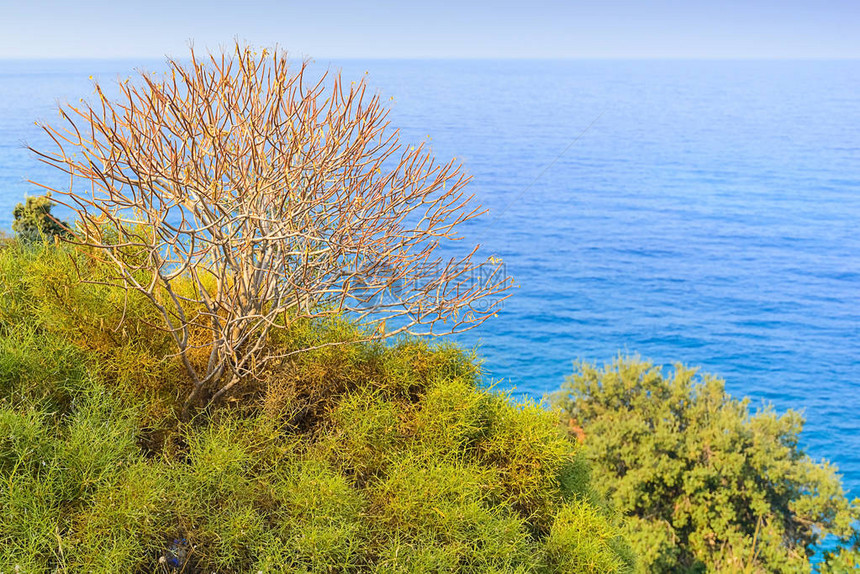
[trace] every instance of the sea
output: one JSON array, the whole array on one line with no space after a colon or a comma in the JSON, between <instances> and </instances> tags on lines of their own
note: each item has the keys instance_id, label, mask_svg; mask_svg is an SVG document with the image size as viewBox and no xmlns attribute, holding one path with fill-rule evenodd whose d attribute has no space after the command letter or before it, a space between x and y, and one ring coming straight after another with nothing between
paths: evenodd
<instances>
[{"instance_id":1,"label":"sea","mask_svg":"<svg viewBox=\"0 0 860 574\"><path fill-rule=\"evenodd\" d=\"M391 108L390 120L408 146L427 141L438 160L458 159L472 176L471 191L488 212L462 229L462 249L480 244L482 253L500 258L517 286L496 317L455 339L478 350L489 383L536 400L558 389L580 360L603 364L621 355L638 355L659 365L684 364L721 377L732 396L750 398L751 409L801 410L807 420L800 444L812 456L836 464L851 495L860 496L860 61L786 60L346 60L313 62L312 69L340 71L347 80L365 77ZM63 175L38 162L23 146L50 147L34 121L59 122L56 105L93 97L91 76L106 84L165 67L160 61L0 61L0 228L9 232L14 204L40 191L27 179L62 187Z\"/></svg>"}]
</instances>

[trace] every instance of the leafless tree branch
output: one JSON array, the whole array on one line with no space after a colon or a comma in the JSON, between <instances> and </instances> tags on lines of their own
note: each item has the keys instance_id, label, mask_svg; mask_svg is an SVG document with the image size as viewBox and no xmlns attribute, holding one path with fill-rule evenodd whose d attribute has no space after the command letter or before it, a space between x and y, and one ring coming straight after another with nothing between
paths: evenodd
<instances>
[{"instance_id":1,"label":"leafless tree branch","mask_svg":"<svg viewBox=\"0 0 860 574\"><path fill-rule=\"evenodd\" d=\"M424 334L459 332L481 324L496 311L511 285L497 262L475 261L476 247L458 258L442 259L438 250L445 241L458 240L457 227L482 213L464 189L469 179L453 160L440 165L423 146L405 147L389 123L378 94L370 94L364 80L347 84L335 73L309 81L308 62L292 64L280 50L257 52L237 44L231 52L199 58L192 49L190 65L169 59L166 75L141 74L139 83L120 82L118 97L111 102L96 82L97 101L61 107L62 126L42 125L57 148L52 152L32 150L40 160L69 174L70 186L63 190L40 184L78 214L72 242L101 254L117 270L116 286L143 294L156 307L192 381L184 412L202 401L220 397L279 354L265 346L270 330L288 328L294 320L345 314L369 324L378 338L401 333ZM202 332L209 354L199 365L192 357Z\"/></svg>"}]
</instances>

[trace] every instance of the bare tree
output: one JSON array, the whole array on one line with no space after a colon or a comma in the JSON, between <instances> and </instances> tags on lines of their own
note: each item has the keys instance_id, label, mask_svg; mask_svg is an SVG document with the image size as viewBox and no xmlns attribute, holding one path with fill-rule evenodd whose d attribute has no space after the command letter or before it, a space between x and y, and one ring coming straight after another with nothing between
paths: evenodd
<instances>
[{"instance_id":1,"label":"bare tree","mask_svg":"<svg viewBox=\"0 0 860 574\"><path fill-rule=\"evenodd\" d=\"M440 257L440 245L456 237L455 228L482 213L463 189L468 180L454 160L439 165L422 144L407 148L388 124L387 110L362 81L345 84L338 74L325 73L310 82L308 64L291 62L281 50L257 52L237 44L234 50L198 59L192 48L190 64L168 59L168 71L162 76L142 72L138 83L118 82L119 95L111 101L95 81L97 101L59 108L64 127L42 126L58 148L51 152L32 150L41 160L69 174L69 188L59 189L39 183L78 216L71 241L102 255L116 267L116 286L145 295L160 312L164 328L170 332L192 383L183 412L204 400L217 400L260 367L280 356L266 344L270 330L289 328L295 320L343 313L369 325L368 338L462 331L480 324L493 314L511 285L496 261L475 262L476 247L455 258Z\"/></svg>"}]
</instances>

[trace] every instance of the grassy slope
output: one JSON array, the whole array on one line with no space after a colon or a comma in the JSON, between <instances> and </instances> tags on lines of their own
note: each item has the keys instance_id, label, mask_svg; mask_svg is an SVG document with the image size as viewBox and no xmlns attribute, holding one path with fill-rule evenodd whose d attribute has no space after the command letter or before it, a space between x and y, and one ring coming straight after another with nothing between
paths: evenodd
<instances>
[{"instance_id":1,"label":"grassy slope","mask_svg":"<svg viewBox=\"0 0 860 574\"><path fill-rule=\"evenodd\" d=\"M186 572L351 572L620 572L629 570L632 558L614 518L593 492L582 452L556 428L555 416L534 404L515 404L506 396L482 388L475 358L455 348L405 340L393 346L353 345L330 347L301 355L261 374L236 402L183 426L174 414L186 386L166 336L146 326L151 317L145 304L100 286L78 284L71 255L55 248L28 251L11 242L0 249L0 508L0 570L126 572L164 571L172 562L187 562ZM282 348L354 338L356 328L344 322L305 326L272 342ZM78 258L77 266L94 279L104 272ZM127 319L117 328L124 304Z\"/></svg>"}]
</instances>

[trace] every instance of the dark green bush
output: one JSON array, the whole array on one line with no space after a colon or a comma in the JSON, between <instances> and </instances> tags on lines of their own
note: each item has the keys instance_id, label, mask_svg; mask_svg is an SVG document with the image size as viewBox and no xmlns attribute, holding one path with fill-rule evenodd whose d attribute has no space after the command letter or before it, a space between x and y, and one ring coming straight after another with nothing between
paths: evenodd
<instances>
[{"instance_id":1,"label":"dark green bush","mask_svg":"<svg viewBox=\"0 0 860 574\"><path fill-rule=\"evenodd\" d=\"M51 215L51 210L56 204L50 199L50 195L27 197L24 204L18 203L13 211L13 223L12 228L22 242L31 244L44 241L53 242L55 237L62 238L68 234L67 225Z\"/></svg>"},{"instance_id":2,"label":"dark green bush","mask_svg":"<svg viewBox=\"0 0 860 574\"><path fill-rule=\"evenodd\" d=\"M509 397L483 389L474 357L453 347L405 339L395 345L359 344L324 347L294 356L258 374L241 399L182 423L176 414L183 380L162 334L148 326L146 306L98 286L78 284L77 269L98 281L100 268L61 246L21 249L12 244L0 249L0 509L0 571L30 572L163 572L175 561L189 572L626 572L633 561L614 515L605 508L591 484L581 449L558 428L555 416L537 405L514 403ZM354 326L345 321L303 323L272 341L281 351L355 338Z\"/></svg>"},{"instance_id":3,"label":"dark green bush","mask_svg":"<svg viewBox=\"0 0 860 574\"><path fill-rule=\"evenodd\" d=\"M803 421L800 415L791 411L779 416L770 407L751 414L747 400L737 401L725 393L722 381L710 376L697 377L695 371L677 365L670 376L649 363L634 359L619 359L602 370L584 363L555 398L571 428L584 435L596 483L619 511L628 514L627 531L638 556L640 572L809 572L814 548L829 534L847 540L853 533L852 524L860 515L857 501L847 501L833 465L812 461L797 445ZM847 553L840 560L847 564L851 558Z\"/></svg>"}]
</instances>

